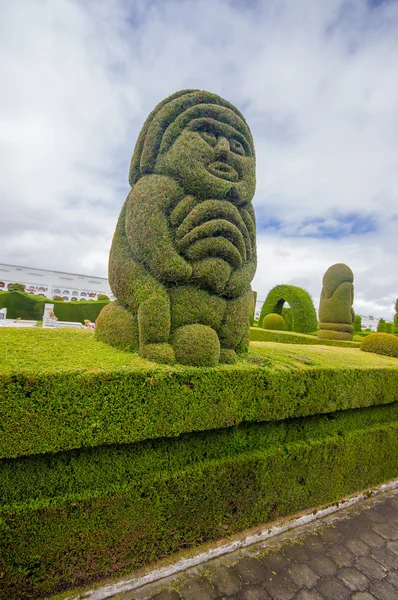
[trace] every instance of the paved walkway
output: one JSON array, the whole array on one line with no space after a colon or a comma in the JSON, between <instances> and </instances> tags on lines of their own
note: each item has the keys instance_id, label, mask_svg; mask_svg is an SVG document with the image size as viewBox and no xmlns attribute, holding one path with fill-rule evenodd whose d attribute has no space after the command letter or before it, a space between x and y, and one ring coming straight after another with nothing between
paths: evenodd
<instances>
[{"instance_id":1,"label":"paved walkway","mask_svg":"<svg viewBox=\"0 0 398 600\"><path fill-rule=\"evenodd\" d=\"M270 541L260 543L187 571L172 578L164 579L140 589L115 596L119 600L336 600L398 600L398 489L364 501L313 523L284 534Z\"/></svg>"}]
</instances>

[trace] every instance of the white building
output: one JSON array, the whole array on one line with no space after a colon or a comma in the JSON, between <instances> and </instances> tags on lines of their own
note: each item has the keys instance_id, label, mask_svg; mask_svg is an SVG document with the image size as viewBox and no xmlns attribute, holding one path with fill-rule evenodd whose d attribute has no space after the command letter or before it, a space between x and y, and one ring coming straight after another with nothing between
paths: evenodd
<instances>
[{"instance_id":1,"label":"white building","mask_svg":"<svg viewBox=\"0 0 398 600\"><path fill-rule=\"evenodd\" d=\"M56 296L61 296L65 301L85 299L97 299L99 294L105 294L114 300L107 278L84 275L41 269L11 265L0 263L0 291L7 291L8 287L12 283L21 283L25 285L25 290L33 294L52 299Z\"/></svg>"}]
</instances>

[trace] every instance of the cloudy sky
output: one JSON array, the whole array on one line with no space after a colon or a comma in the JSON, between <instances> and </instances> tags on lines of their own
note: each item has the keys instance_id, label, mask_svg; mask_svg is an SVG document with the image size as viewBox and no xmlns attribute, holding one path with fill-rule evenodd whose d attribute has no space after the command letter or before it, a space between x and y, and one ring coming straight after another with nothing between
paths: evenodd
<instances>
[{"instance_id":1,"label":"cloudy sky","mask_svg":"<svg viewBox=\"0 0 398 600\"><path fill-rule=\"evenodd\" d=\"M260 301L277 284L288 283L305 287L312 295L317 307L323 273L332 264L345 261L355 273L355 308L358 313L391 319L398 288L398 1L392 0L15 0L3 3L0 24L0 162L0 262L35 267L106 276L109 247L118 215L129 188L127 178L129 163L142 122L158 102L178 89L197 88L211 90L230 100L243 112L253 132L257 153L257 189L254 202L257 215L259 264L253 287L258 290Z\"/></svg>"}]
</instances>

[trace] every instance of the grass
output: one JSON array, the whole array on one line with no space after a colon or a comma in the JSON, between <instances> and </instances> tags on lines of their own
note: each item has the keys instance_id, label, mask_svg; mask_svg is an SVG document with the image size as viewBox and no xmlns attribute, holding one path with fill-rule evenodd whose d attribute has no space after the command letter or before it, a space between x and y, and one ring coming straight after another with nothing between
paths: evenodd
<instances>
[{"instance_id":1,"label":"grass","mask_svg":"<svg viewBox=\"0 0 398 600\"><path fill-rule=\"evenodd\" d=\"M1 374L36 372L93 372L115 370L138 370L162 372L177 372L187 368L179 365L173 367L154 363L141 358L135 354L116 349L95 340L91 330L5 329L0 329ZM255 365L273 369L317 367L322 368L379 368L398 367L397 359L363 352L356 348L337 347L326 345L304 345L251 341L249 356L240 359L236 365L222 365L214 368L218 370L251 368Z\"/></svg>"}]
</instances>

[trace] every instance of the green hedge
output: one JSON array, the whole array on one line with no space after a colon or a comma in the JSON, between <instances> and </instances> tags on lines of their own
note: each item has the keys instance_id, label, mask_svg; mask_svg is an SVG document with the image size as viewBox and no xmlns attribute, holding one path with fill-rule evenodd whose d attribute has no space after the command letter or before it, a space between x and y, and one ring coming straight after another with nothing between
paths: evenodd
<instances>
[{"instance_id":1,"label":"green hedge","mask_svg":"<svg viewBox=\"0 0 398 600\"><path fill-rule=\"evenodd\" d=\"M270 313L276 313L281 315L285 302L288 303L291 309L291 330L300 333L310 333L317 330L317 316L310 294L302 288L290 285L278 285L271 290L263 304L260 316L259 323L262 324L264 317Z\"/></svg>"},{"instance_id":2,"label":"green hedge","mask_svg":"<svg viewBox=\"0 0 398 600\"><path fill-rule=\"evenodd\" d=\"M258 327L250 329L250 341L273 342L291 344L316 345L323 345L359 348L360 342L337 340L321 339L313 335L300 334L292 332L288 332L268 330Z\"/></svg>"},{"instance_id":3,"label":"green hedge","mask_svg":"<svg viewBox=\"0 0 398 600\"><path fill-rule=\"evenodd\" d=\"M276 423L244 425L238 428L188 435L180 438L125 446L112 446L0 462L3 504L0 510L0 566L3 595L8 600L21 600L36 598L104 577L131 571L178 550L311 507L338 501L344 495L384 482L398 475L398 404Z\"/></svg>"},{"instance_id":4,"label":"green hedge","mask_svg":"<svg viewBox=\"0 0 398 600\"><path fill-rule=\"evenodd\" d=\"M57 301L24 292L0 292L0 308L7 308L7 318L13 319L17 318L33 320L42 320L44 312L44 307L45 303L50 303L54 304L54 312L57 318L61 321L70 321L83 323L86 318L94 323L103 307L107 305L109 301L77 301L69 302Z\"/></svg>"},{"instance_id":5,"label":"green hedge","mask_svg":"<svg viewBox=\"0 0 398 600\"><path fill-rule=\"evenodd\" d=\"M398 385L398 370L395 359L364 353L352 348L326 348L321 352L314 346L273 345L267 348L257 342L247 360L241 359L237 365L227 365L214 368L174 367L157 365L95 341L90 333L83 331L9 330L0 336L0 354L4 357L0 379L2 434L0 438L0 457L12 457L114 443L130 443L146 439L177 436L181 433L223 428L247 421L270 421L396 401Z\"/></svg>"}]
</instances>

